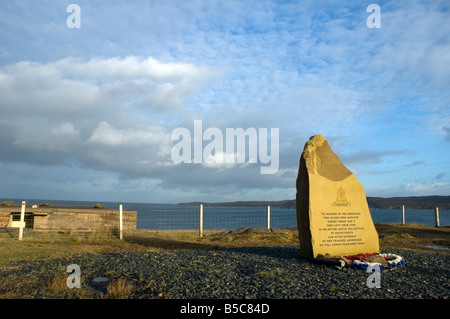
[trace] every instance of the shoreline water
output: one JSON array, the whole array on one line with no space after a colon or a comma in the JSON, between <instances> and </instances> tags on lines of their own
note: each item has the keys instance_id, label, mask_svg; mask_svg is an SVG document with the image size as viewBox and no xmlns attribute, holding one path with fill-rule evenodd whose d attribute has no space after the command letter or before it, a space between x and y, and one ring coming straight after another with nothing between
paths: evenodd
<instances>
[{"instance_id":1,"label":"shoreline water","mask_svg":"<svg viewBox=\"0 0 450 319\"><path fill-rule=\"evenodd\" d=\"M188 205L157 203L106 202L101 202L106 208L116 209L121 203L125 209L138 211L137 229L164 230L199 229L199 205ZM204 229L223 229L228 230L243 227L267 227L267 208L263 206L246 206L242 207L236 206L228 206L220 207L207 205L204 209ZM271 207L271 227L275 228L296 227L296 209ZM420 224L430 226L435 226L435 217L434 210L405 209L406 224ZM374 223L402 223L402 209L388 209L370 208ZM23 199L29 204L39 205L44 201L54 205L81 206L93 206L98 202L92 201L81 201L38 199ZM440 210L440 227L450 226L450 210ZM22 199L7 199L0 198L0 202L11 201L19 205Z\"/></svg>"}]
</instances>

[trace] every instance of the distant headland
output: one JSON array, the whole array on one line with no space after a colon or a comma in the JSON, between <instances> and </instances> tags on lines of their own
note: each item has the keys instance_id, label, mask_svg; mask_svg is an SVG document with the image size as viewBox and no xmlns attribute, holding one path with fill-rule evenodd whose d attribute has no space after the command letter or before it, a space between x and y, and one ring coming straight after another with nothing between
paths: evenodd
<instances>
[{"instance_id":1,"label":"distant headland","mask_svg":"<svg viewBox=\"0 0 450 319\"><path fill-rule=\"evenodd\" d=\"M450 196L412 196L408 197L392 197L388 198L378 197L367 197L369 207L373 209L401 209L402 205L405 205L405 209L434 209L436 206L443 210L450 209ZM245 201L223 202L216 202L212 203L204 202L196 202L180 203L177 205L196 205L203 204L204 206L215 207L260 207L267 206L292 209L296 209L296 202L294 198L293 200L265 201Z\"/></svg>"}]
</instances>

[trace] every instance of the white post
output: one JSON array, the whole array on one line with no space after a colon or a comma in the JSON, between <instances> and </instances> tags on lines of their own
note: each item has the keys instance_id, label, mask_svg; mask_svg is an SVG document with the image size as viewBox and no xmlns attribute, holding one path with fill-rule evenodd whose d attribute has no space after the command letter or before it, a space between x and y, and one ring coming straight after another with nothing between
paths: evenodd
<instances>
[{"instance_id":1,"label":"white post","mask_svg":"<svg viewBox=\"0 0 450 319\"><path fill-rule=\"evenodd\" d=\"M25 222L24 220L25 216L25 212L26 202L24 201L22 201L21 213L19 229L19 238L17 239L22 240L23 238L23 230Z\"/></svg>"},{"instance_id":2,"label":"white post","mask_svg":"<svg viewBox=\"0 0 450 319\"><path fill-rule=\"evenodd\" d=\"M200 237L203 237L203 204L200 204L199 217L200 226L199 227Z\"/></svg>"},{"instance_id":3,"label":"white post","mask_svg":"<svg viewBox=\"0 0 450 319\"><path fill-rule=\"evenodd\" d=\"M405 207L406 206L402 205L402 224L405 225Z\"/></svg>"},{"instance_id":4,"label":"white post","mask_svg":"<svg viewBox=\"0 0 450 319\"><path fill-rule=\"evenodd\" d=\"M436 206L435 211L436 227L440 227L439 214L439 208L437 207Z\"/></svg>"},{"instance_id":5,"label":"white post","mask_svg":"<svg viewBox=\"0 0 450 319\"><path fill-rule=\"evenodd\" d=\"M120 218L119 225L119 239L122 240L123 238L123 206L121 203L119 206L119 214Z\"/></svg>"},{"instance_id":6,"label":"white post","mask_svg":"<svg viewBox=\"0 0 450 319\"><path fill-rule=\"evenodd\" d=\"M270 205L268 205L267 210L267 228L269 229L271 228L270 221L271 221L270 214Z\"/></svg>"}]
</instances>

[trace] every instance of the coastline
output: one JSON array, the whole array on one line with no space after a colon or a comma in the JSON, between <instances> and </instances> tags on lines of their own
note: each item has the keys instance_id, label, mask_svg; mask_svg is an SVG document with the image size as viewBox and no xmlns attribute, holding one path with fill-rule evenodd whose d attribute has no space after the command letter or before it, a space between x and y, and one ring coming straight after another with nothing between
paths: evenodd
<instances>
[{"instance_id":1,"label":"coastline","mask_svg":"<svg viewBox=\"0 0 450 319\"><path fill-rule=\"evenodd\" d=\"M386 198L382 197L373 197L367 196L369 208L374 209L394 209L401 208L403 204L408 209L434 209L436 206L443 210L450 209L450 196L441 196L433 195L431 196L419 196L397 197L390 197ZM296 199L291 200L267 201L244 201L222 202L192 202L180 203L177 205L197 205L202 204L207 207L260 207L269 205L273 207L296 209Z\"/></svg>"}]
</instances>

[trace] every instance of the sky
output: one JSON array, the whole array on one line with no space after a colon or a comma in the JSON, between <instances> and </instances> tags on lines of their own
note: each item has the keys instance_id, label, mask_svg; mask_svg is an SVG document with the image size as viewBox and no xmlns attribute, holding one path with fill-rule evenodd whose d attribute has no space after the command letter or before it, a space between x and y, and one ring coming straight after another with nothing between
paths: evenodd
<instances>
[{"instance_id":1,"label":"sky","mask_svg":"<svg viewBox=\"0 0 450 319\"><path fill-rule=\"evenodd\" d=\"M165 203L295 199L299 160L305 144L312 135L322 134L341 160L363 185L367 196L401 196L450 195L450 3L446 1L369 1L188 0L158 1L7 0L0 2L0 198ZM247 145L244 162L221 162L219 155L226 155L227 129L255 130L259 145ZM200 161L195 161L192 147L191 161L177 162L172 154L181 145L193 145L195 141L200 143ZM262 174L260 168L268 165L258 151L256 160L250 161L250 149L260 149L265 145L277 169L269 174ZM210 162L205 154L214 144L216 162ZM380 10L366 10L370 4L377 4ZM187 147L176 154L189 155ZM208 137L205 132L223 133ZM191 134L175 136L180 131Z\"/></svg>"}]
</instances>

